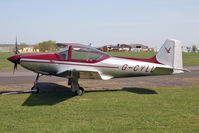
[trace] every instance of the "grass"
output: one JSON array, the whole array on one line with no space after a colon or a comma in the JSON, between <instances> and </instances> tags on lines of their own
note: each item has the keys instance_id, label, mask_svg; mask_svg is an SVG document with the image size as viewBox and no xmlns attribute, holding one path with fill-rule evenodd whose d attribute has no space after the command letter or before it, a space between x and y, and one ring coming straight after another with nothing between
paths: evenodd
<instances>
[{"instance_id":1,"label":"grass","mask_svg":"<svg viewBox=\"0 0 199 133\"><path fill-rule=\"evenodd\" d=\"M32 94L10 95L0 96L0 132L6 133L11 132L18 132L22 133L33 132L47 132L51 133L58 132L73 132L77 133L88 132L125 132L129 133L132 132L171 133L176 133L199 132L199 87L173 87L169 88L127 88L120 91L87 92L84 96L79 97L75 97L70 93L57 92L55 93L43 93L34 95Z\"/></svg>"},{"instance_id":2,"label":"grass","mask_svg":"<svg viewBox=\"0 0 199 133\"><path fill-rule=\"evenodd\" d=\"M7 58L12 56L15 54L12 52L0 52L0 70L9 70L13 69L14 66L12 62L11 64L11 62L7 60ZM21 69L22 68L19 64L18 67L18 69Z\"/></svg>"},{"instance_id":3,"label":"grass","mask_svg":"<svg viewBox=\"0 0 199 133\"><path fill-rule=\"evenodd\" d=\"M198 66L199 64L199 53L183 53L183 64L186 66Z\"/></svg>"},{"instance_id":4,"label":"grass","mask_svg":"<svg viewBox=\"0 0 199 133\"><path fill-rule=\"evenodd\" d=\"M114 56L130 57L139 58L148 58L152 57L157 53L153 52L107 52L110 54ZM199 53L183 53L183 62L184 66L195 66L199 65ZM7 59L9 57L15 54L11 53L0 53L0 70L9 70L13 69L13 63L9 62ZM18 65L19 67L19 69L21 69L20 65Z\"/></svg>"},{"instance_id":5,"label":"grass","mask_svg":"<svg viewBox=\"0 0 199 133\"><path fill-rule=\"evenodd\" d=\"M107 53L113 56L129 57L136 58L148 58L152 57L156 55L156 52L109 52Z\"/></svg>"},{"instance_id":6,"label":"grass","mask_svg":"<svg viewBox=\"0 0 199 133\"><path fill-rule=\"evenodd\" d=\"M13 63L10 62L6 59L9 57L15 54L12 53L0 52L0 70L4 70L13 69Z\"/></svg>"}]
</instances>

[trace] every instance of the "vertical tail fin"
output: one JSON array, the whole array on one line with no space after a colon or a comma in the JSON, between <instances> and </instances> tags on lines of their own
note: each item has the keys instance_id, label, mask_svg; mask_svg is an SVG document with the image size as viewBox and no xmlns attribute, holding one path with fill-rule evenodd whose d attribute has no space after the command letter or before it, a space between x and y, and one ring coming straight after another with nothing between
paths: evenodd
<instances>
[{"instance_id":1,"label":"vertical tail fin","mask_svg":"<svg viewBox=\"0 0 199 133\"><path fill-rule=\"evenodd\" d=\"M182 51L181 42L177 40L168 39L168 40L165 41L165 42L158 52L156 56L156 58L160 63L171 66L174 70L173 73L183 73L182 55Z\"/></svg>"}]
</instances>

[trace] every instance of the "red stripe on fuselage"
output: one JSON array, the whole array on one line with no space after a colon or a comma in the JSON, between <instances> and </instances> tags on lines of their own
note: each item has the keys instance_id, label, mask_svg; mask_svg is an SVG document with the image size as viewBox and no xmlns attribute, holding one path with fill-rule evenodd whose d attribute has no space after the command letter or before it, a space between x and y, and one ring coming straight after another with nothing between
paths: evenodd
<instances>
[{"instance_id":1,"label":"red stripe on fuselage","mask_svg":"<svg viewBox=\"0 0 199 133\"><path fill-rule=\"evenodd\" d=\"M58 60L60 57L61 59L60 55L53 53L44 54L46 53L42 54L24 54L23 56L23 53L20 57L24 59L34 59L49 60Z\"/></svg>"},{"instance_id":2,"label":"red stripe on fuselage","mask_svg":"<svg viewBox=\"0 0 199 133\"><path fill-rule=\"evenodd\" d=\"M122 57L114 56L113 57L125 59L132 60L140 61L152 63L161 64L163 63L158 62L155 55L154 57L148 59L138 58Z\"/></svg>"},{"instance_id":3,"label":"red stripe on fuselage","mask_svg":"<svg viewBox=\"0 0 199 133\"><path fill-rule=\"evenodd\" d=\"M75 60L71 59L70 55L71 56L69 53L69 60L62 60L62 59L61 55L53 53L51 54L29 54L21 55L20 57L23 59L34 59L47 60L62 61L74 62L81 63L87 63L91 64L96 63L102 61L111 57L112 56L106 56L94 61L80 60Z\"/></svg>"}]
</instances>

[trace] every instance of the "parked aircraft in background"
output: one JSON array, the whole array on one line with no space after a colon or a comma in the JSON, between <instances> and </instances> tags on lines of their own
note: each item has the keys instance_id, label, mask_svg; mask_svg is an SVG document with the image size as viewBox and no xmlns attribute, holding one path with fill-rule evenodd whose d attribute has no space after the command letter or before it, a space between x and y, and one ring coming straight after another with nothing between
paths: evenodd
<instances>
[{"instance_id":1,"label":"parked aircraft in background","mask_svg":"<svg viewBox=\"0 0 199 133\"><path fill-rule=\"evenodd\" d=\"M72 91L77 95L84 95L84 89L79 85L78 80L81 79L97 79L108 80L113 78L132 77L138 76L161 75L183 73L184 69L182 63L182 51L180 41L174 40L166 40L165 42L159 51L154 57L147 59L135 58L115 57L103 52L96 49L92 47L79 44L75 45L67 45L62 49L56 53L34 54L25 54L19 55L17 51L17 42L16 47L15 55L7 59L14 63L14 72L17 67L17 64L19 64L23 67L33 72L37 73L34 85L31 89L33 93L39 93L39 86L37 85L40 75L50 75L62 77L68 79L68 83L71 87Z\"/></svg>"}]
</instances>

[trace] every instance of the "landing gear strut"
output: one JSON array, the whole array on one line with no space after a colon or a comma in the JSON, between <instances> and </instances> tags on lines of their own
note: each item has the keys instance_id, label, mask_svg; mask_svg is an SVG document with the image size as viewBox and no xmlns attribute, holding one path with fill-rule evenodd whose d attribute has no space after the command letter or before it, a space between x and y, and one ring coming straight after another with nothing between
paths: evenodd
<instances>
[{"instance_id":1,"label":"landing gear strut","mask_svg":"<svg viewBox=\"0 0 199 133\"><path fill-rule=\"evenodd\" d=\"M83 88L79 85L78 81L79 77L79 73L73 73L73 78L69 78L69 80L68 84L71 85L71 89L73 93L74 91L75 95L80 96L82 96L84 93L85 92Z\"/></svg>"},{"instance_id":2,"label":"landing gear strut","mask_svg":"<svg viewBox=\"0 0 199 133\"><path fill-rule=\"evenodd\" d=\"M38 73L35 80L33 87L31 89L32 93L35 94L39 93L39 87L37 83L38 83L38 80L40 76L39 73Z\"/></svg>"}]
</instances>

